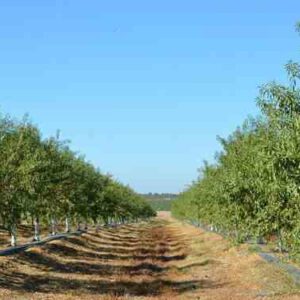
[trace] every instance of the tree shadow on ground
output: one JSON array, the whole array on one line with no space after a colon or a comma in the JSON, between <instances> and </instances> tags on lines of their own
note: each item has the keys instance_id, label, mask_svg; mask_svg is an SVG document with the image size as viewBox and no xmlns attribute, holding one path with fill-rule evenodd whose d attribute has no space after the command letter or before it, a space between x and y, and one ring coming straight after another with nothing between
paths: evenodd
<instances>
[{"instance_id":1,"label":"tree shadow on ground","mask_svg":"<svg viewBox=\"0 0 300 300\"><path fill-rule=\"evenodd\" d=\"M166 267L161 267L155 264L149 263L142 263L135 265L128 265L130 266L122 265L113 265L106 263L105 264L95 261L91 263L81 261L67 262L60 262L55 258L36 252L26 252L18 256L17 261L23 265L27 265L30 267L34 267L42 271L47 271L63 273L77 273L89 275L100 275L104 276L111 275L146 275L155 276L155 274L161 273L169 269Z\"/></svg>"},{"instance_id":2,"label":"tree shadow on ground","mask_svg":"<svg viewBox=\"0 0 300 300\"><path fill-rule=\"evenodd\" d=\"M191 268L196 267L204 266L209 265L215 264L215 261L210 259L206 259L206 260L199 262L195 262L187 265L179 266L181 267L176 267L176 269L180 271L184 271Z\"/></svg>"},{"instance_id":3,"label":"tree shadow on ground","mask_svg":"<svg viewBox=\"0 0 300 300\"><path fill-rule=\"evenodd\" d=\"M79 237L69 237L62 241L56 241L45 244L38 251L34 249L17 255L12 263L8 268L0 270L0 287L19 292L64 293L74 292L78 294L85 293L100 295L104 294L120 296L155 296L164 295L169 292L176 293L182 293L196 290L200 288L217 288L225 285L206 279L198 281L194 280L180 279L174 280L174 276L178 278L179 274L172 271L184 271L189 268L208 265L211 261L193 262L188 265L178 266L177 262L182 265L186 256L186 243L179 233L165 228L157 223L147 227L143 226L139 228L135 225L130 225L114 228L101 228L98 233L88 232L83 234ZM171 270L172 279L166 280L169 270ZM20 271L19 265L25 266L24 273ZM105 278L112 275L115 281ZM105 279L99 277L103 275Z\"/></svg>"},{"instance_id":4,"label":"tree shadow on ground","mask_svg":"<svg viewBox=\"0 0 300 300\"><path fill-rule=\"evenodd\" d=\"M147 254L154 254L158 252L158 248L161 253L171 252L170 253L183 251L183 247L179 245L175 247L169 247L168 243L155 243L154 241L148 245L144 243L134 244L133 243L126 247L122 245L118 246L107 243L104 248L103 245L100 241L96 241L92 239L88 238L83 238L71 237L66 240L72 244L77 245L85 248L89 250L96 251L103 253L126 254L134 253ZM99 246L100 243L102 246Z\"/></svg>"},{"instance_id":5,"label":"tree shadow on ground","mask_svg":"<svg viewBox=\"0 0 300 300\"><path fill-rule=\"evenodd\" d=\"M152 254L136 254L127 255L129 254L121 255L110 253L100 253L87 250L82 251L74 248L68 245L56 243L50 243L42 247L45 251L52 251L57 254L66 257L73 257L78 258L82 257L89 258L108 259L113 260L145 260L149 259L154 260L165 262L175 261L182 260L186 258L186 254L172 255L160 255L157 251Z\"/></svg>"},{"instance_id":6,"label":"tree shadow on ground","mask_svg":"<svg viewBox=\"0 0 300 300\"><path fill-rule=\"evenodd\" d=\"M132 281L115 281L115 282L100 280L90 280L68 279L57 277L53 277L42 275L30 275L19 272L5 273L7 272L1 272L0 281L0 287L21 292L29 292L52 293L54 292L63 293L69 290L81 293L102 294L112 294L120 296L124 295L135 296L158 296L168 291L179 293L196 290L200 288L211 289L224 286L224 284L219 284L210 280L188 281L155 280L151 281L134 282Z\"/></svg>"},{"instance_id":7,"label":"tree shadow on ground","mask_svg":"<svg viewBox=\"0 0 300 300\"><path fill-rule=\"evenodd\" d=\"M111 236L95 234L86 233L85 235L89 235L93 237L95 237L101 239L108 240L114 242L121 242L134 243L138 243L141 241L141 237L126 237L117 235L115 236ZM150 242L153 240L149 238L147 239L143 237L143 241Z\"/></svg>"}]
</instances>

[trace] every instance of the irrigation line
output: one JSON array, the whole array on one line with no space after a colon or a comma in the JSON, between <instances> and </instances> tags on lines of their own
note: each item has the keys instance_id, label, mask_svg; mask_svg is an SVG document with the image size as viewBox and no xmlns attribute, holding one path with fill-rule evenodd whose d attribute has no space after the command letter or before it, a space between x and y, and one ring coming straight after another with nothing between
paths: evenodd
<instances>
[{"instance_id":1,"label":"irrigation line","mask_svg":"<svg viewBox=\"0 0 300 300\"><path fill-rule=\"evenodd\" d=\"M7 256L16 254L24 251L30 248L43 245L50 241L64 239L71 236L79 236L82 234L88 232L85 230L78 230L78 231L67 233L58 234L53 236L49 236L40 241L35 241L31 242L21 245L13 247L9 247L2 250L0 250L0 256ZM128 222L123 224L112 224L103 226L101 227L111 228L115 228L124 225L128 225L133 224L135 223Z\"/></svg>"},{"instance_id":2,"label":"irrigation line","mask_svg":"<svg viewBox=\"0 0 300 300\"><path fill-rule=\"evenodd\" d=\"M64 239L71 236L79 236L83 233L85 233L85 231L74 231L76 232L59 234L52 236L46 237L46 238L40 241L31 242L21 245L13 247L5 248L7 249L0 250L0 256L6 256L16 254L24 251L30 248L43 245L50 241Z\"/></svg>"}]
</instances>

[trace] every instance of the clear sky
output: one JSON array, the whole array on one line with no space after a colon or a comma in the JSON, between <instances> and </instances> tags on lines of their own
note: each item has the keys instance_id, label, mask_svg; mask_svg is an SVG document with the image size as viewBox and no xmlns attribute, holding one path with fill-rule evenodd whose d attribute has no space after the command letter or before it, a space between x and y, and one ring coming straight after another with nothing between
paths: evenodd
<instances>
[{"instance_id":1,"label":"clear sky","mask_svg":"<svg viewBox=\"0 0 300 300\"><path fill-rule=\"evenodd\" d=\"M294 31L295 22L300 20L300 1L253 0L249 1L217 0L153 0L149 1L133 0L59 0L0 0L0 110L18 118L28 112L34 124L38 124L45 137L60 129L64 138L72 140L72 149L78 150L102 170L113 174L124 183L128 183L139 192L178 192L197 176L197 169L204 159L212 160L219 147L215 135L226 136L250 114L256 114L255 99L259 85L273 79L284 80L283 66L290 58L298 60L300 48L300 39Z\"/></svg>"}]
</instances>

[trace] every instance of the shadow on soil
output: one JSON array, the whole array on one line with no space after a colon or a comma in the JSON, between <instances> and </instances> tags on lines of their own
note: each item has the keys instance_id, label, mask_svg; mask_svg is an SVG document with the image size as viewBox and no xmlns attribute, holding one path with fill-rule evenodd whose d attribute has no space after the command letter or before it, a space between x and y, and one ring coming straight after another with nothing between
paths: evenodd
<instances>
[{"instance_id":1,"label":"shadow on soil","mask_svg":"<svg viewBox=\"0 0 300 300\"><path fill-rule=\"evenodd\" d=\"M46 244L39 249L32 249L14 256L7 268L0 267L0 287L20 292L65 293L72 291L80 293L141 296L157 296L169 291L177 293L182 293L202 288L208 289L220 287L220 285L208 279L196 281L190 280L168 280L162 279L161 274L165 279L169 270L182 271L197 266L204 266L214 262L204 261L182 266L176 266L176 262L183 262L187 255L185 243L178 231L168 231L164 226L164 222L151 224L138 227L134 225L127 225L119 228L109 229L105 228L96 233L86 233L79 237L71 237L61 241L57 241ZM116 276L114 281L102 279L96 276ZM92 280L85 279L84 275L95 275ZM130 276L145 276L141 277L130 279ZM72 277L67 275L78 275Z\"/></svg>"},{"instance_id":2,"label":"shadow on soil","mask_svg":"<svg viewBox=\"0 0 300 300\"><path fill-rule=\"evenodd\" d=\"M102 294L126 295L139 296L157 296L162 294L166 289L170 289L174 292L181 293L194 290L201 288L216 288L221 286L209 280L193 281L176 281L158 280L143 282L121 281L109 282L111 281L93 280L81 280L67 279L56 277L49 278L41 275L30 275L23 273L16 272L8 274L4 272L1 276L0 281L0 286L9 289L21 292L31 292L51 293L56 292L63 293L67 290L78 291L83 293Z\"/></svg>"}]
</instances>

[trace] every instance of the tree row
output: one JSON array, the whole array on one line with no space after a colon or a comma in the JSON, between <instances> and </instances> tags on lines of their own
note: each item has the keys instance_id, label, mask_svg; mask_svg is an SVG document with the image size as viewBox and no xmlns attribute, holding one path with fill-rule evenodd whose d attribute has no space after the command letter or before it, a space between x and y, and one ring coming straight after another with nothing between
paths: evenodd
<instances>
[{"instance_id":1,"label":"tree row","mask_svg":"<svg viewBox=\"0 0 300 300\"><path fill-rule=\"evenodd\" d=\"M240 241L256 238L260 240L276 240L280 249L296 255L300 254L300 92L299 88L300 70L300 64L290 61L286 66L288 82L283 84L274 82L261 86L257 102L260 112L259 117L249 118L226 139L219 138L222 148L213 163L205 162L200 171L199 178L186 189L174 203L172 208L174 216L206 226Z\"/></svg>"},{"instance_id":2,"label":"tree row","mask_svg":"<svg viewBox=\"0 0 300 300\"><path fill-rule=\"evenodd\" d=\"M3 227L11 233L11 243L14 247L17 243L17 225L26 222L34 225L34 240L40 240L40 223L48 224L51 229L52 234L56 234L58 223L64 221L67 233L71 230L71 224L79 229L88 223L101 224L121 223L151 217L156 214L145 201L130 188L116 181L109 175L103 174L83 157L70 150L67 142L60 140L58 136L42 139L39 129L26 119L19 121L13 120L9 117L0 117L0 221Z\"/></svg>"}]
</instances>

